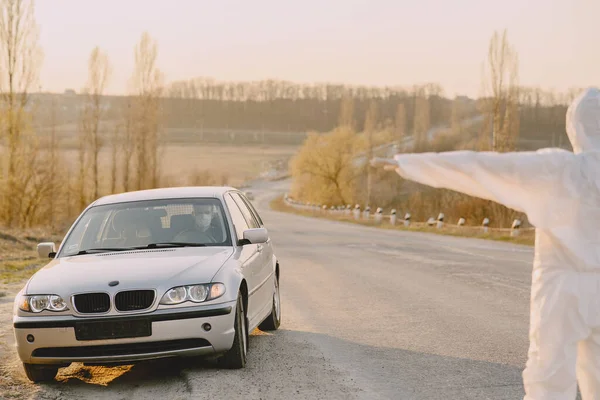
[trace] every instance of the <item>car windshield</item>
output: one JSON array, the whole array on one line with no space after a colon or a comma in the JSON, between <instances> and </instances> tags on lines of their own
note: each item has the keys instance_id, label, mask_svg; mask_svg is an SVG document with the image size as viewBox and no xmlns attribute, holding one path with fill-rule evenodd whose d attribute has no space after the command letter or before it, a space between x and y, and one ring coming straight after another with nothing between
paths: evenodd
<instances>
[{"instance_id":1,"label":"car windshield","mask_svg":"<svg viewBox=\"0 0 600 400\"><path fill-rule=\"evenodd\" d=\"M221 201L214 198L199 198L195 199L167 199L111 204L92 207L79 219L69 235L57 256L70 256L98 251L123 250L134 248L153 247L157 245L228 246L232 244Z\"/></svg>"}]
</instances>

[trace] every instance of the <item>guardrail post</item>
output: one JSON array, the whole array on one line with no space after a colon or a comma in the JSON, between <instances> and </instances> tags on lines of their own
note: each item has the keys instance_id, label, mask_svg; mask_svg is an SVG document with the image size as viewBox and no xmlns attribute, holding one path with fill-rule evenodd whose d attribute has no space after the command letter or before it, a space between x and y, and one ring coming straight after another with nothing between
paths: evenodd
<instances>
[{"instance_id":1,"label":"guardrail post","mask_svg":"<svg viewBox=\"0 0 600 400\"><path fill-rule=\"evenodd\" d=\"M390 220L390 224L394 226L396 223L397 218L396 213L396 209L392 209L391 211Z\"/></svg>"},{"instance_id":2,"label":"guardrail post","mask_svg":"<svg viewBox=\"0 0 600 400\"><path fill-rule=\"evenodd\" d=\"M465 218L460 217L458 221L457 226L461 227L465 225L466 221Z\"/></svg>"},{"instance_id":3,"label":"guardrail post","mask_svg":"<svg viewBox=\"0 0 600 400\"><path fill-rule=\"evenodd\" d=\"M436 222L436 220L432 217L431 217L426 221L428 222L426 222L428 226L433 226Z\"/></svg>"},{"instance_id":4,"label":"guardrail post","mask_svg":"<svg viewBox=\"0 0 600 400\"><path fill-rule=\"evenodd\" d=\"M380 206L379 208L377 208L375 216L375 221L378 225L379 224L382 222L382 216L383 210Z\"/></svg>"},{"instance_id":5,"label":"guardrail post","mask_svg":"<svg viewBox=\"0 0 600 400\"><path fill-rule=\"evenodd\" d=\"M369 220L370 216L370 208L371 207L367 206L364 211L364 218L367 220Z\"/></svg>"},{"instance_id":6,"label":"guardrail post","mask_svg":"<svg viewBox=\"0 0 600 400\"><path fill-rule=\"evenodd\" d=\"M515 237L519 235L521 226L521 222L519 219L515 219L511 227L511 237Z\"/></svg>"},{"instance_id":7,"label":"guardrail post","mask_svg":"<svg viewBox=\"0 0 600 400\"><path fill-rule=\"evenodd\" d=\"M359 204L356 204L354 210L353 209L354 218L357 220L361 219L360 218L361 209Z\"/></svg>"},{"instance_id":8,"label":"guardrail post","mask_svg":"<svg viewBox=\"0 0 600 400\"><path fill-rule=\"evenodd\" d=\"M438 215L437 224L437 228L440 229L443 227L444 223L444 217L445 217L443 213L441 213Z\"/></svg>"},{"instance_id":9,"label":"guardrail post","mask_svg":"<svg viewBox=\"0 0 600 400\"><path fill-rule=\"evenodd\" d=\"M411 220L411 215L410 213L406 213L404 219L404 226L409 228Z\"/></svg>"},{"instance_id":10,"label":"guardrail post","mask_svg":"<svg viewBox=\"0 0 600 400\"><path fill-rule=\"evenodd\" d=\"M484 218L482 225L483 227L483 232L487 234L489 230L489 226L490 222L489 218Z\"/></svg>"}]
</instances>

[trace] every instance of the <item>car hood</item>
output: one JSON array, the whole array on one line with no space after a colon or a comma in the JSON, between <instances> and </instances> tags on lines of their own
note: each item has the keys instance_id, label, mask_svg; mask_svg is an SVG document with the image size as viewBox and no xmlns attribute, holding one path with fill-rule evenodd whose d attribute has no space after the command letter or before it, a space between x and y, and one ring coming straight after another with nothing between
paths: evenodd
<instances>
[{"instance_id":1,"label":"car hood","mask_svg":"<svg viewBox=\"0 0 600 400\"><path fill-rule=\"evenodd\" d=\"M105 253L59 258L54 260L35 274L30 280L26 289L26 294L50 294L69 295L75 293L109 289L108 282L117 281L120 283L113 289L119 290L130 289L147 289L171 287L181 285L200 283L208 283L225 262L233 253L233 249L228 247L210 247L196 248L190 247Z\"/></svg>"}]
</instances>

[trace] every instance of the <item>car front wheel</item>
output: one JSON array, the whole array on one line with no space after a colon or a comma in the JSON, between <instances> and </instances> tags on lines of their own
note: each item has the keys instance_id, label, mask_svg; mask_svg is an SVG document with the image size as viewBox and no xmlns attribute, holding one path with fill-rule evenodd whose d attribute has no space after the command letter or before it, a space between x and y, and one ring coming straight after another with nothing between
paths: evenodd
<instances>
[{"instance_id":1,"label":"car front wheel","mask_svg":"<svg viewBox=\"0 0 600 400\"><path fill-rule=\"evenodd\" d=\"M51 365L43 365L23 363L23 365L26 375L30 381L35 382L33 383L52 381L56 377L59 368Z\"/></svg>"},{"instance_id":2,"label":"car front wheel","mask_svg":"<svg viewBox=\"0 0 600 400\"><path fill-rule=\"evenodd\" d=\"M222 357L221 361L224 367L230 369L237 369L244 368L246 364L246 360L248 345L248 339L247 326L243 300L241 294L238 294L234 324L234 328L235 334L232 348Z\"/></svg>"}]
</instances>

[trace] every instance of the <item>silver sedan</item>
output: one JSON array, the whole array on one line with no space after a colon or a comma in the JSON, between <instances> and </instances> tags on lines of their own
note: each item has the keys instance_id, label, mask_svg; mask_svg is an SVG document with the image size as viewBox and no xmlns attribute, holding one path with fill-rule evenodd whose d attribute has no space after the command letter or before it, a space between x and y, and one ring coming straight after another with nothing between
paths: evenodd
<instances>
[{"instance_id":1,"label":"silver sedan","mask_svg":"<svg viewBox=\"0 0 600 400\"><path fill-rule=\"evenodd\" d=\"M79 216L56 251L54 243L38 244L39 256L53 259L32 277L16 297L13 322L18 353L29 379L36 382L54 379L60 367L68 366L72 362L117 364L164 357L214 355L225 368L243 368L246 363L249 333L257 327L262 330L277 330L281 320L279 288L280 267L267 231L258 213L242 192L230 187L188 187L140 191L108 196L95 201Z\"/></svg>"}]
</instances>

